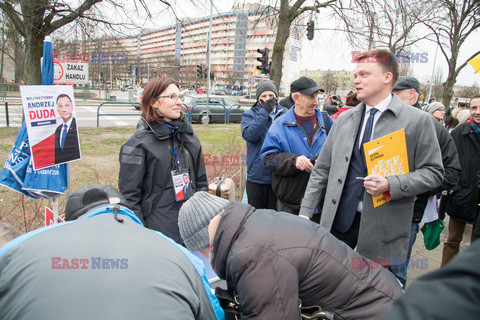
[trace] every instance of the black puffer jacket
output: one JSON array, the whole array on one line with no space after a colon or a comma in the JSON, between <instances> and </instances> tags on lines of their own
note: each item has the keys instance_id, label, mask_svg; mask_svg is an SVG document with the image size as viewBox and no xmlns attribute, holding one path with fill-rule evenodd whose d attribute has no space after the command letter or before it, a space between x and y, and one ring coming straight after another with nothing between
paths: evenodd
<instances>
[{"instance_id":1,"label":"black puffer jacket","mask_svg":"<svg viewBox=\"0 0 480 320\"><path fill-rule=\"evenodd\" d=\"M297 154L289 153L272 153L265 155L263 162L265 167L273 172L272 179L272 187L278 199L285 205L295 210L299 210L308 182L310 176L310 172L303 171L296 168L296 160L298 156ZM314 165L318 155L309 160Z\"/></svg>"},{"instance_id":2,"label":"black puffer jacket","mask_svg":"<svg viewBox=\"0 0 480 320\"><path fill-rule=\"evenodd\" d=\"M420 223L422 219L429 197L436 194L440 193L444 190L450 190L458 185L461 177L462 171L458 154L455 144L447 129L438 121L434 121L438 142L440 146L442 157L442 161L445 171L442 183L440 186L428 192L418 195L415 201L414 207L413 222Z\"/></svg>"},{"instance_id":3,"label":"black puffer jacket","mask_svg":"<svg viewBox=\"0 0 480 320\"><path fill-rule=\"evenodd\" d=\"M214 240L212 266L219 277L226 280L229 288L239 295L242 319L300 319L299 298L303 306L319 305L326 310L333 312L337 319L378 319L392 302L398 298L402 293L399 283L391 273L359 255L320 226L308 220L286 213L269 210L256 210L247 204L239 203L231 203L223 212Z\"/></svg>"},{"instance_id":4,"label":"black puffer jacket","mask_svg":"<svg viewBox=\"0 0 480 320\"><path fill-rule=\"evenodd\" d=\"M453 192L447 196L445 212L456 219L472 224L477 224L479 212L480 192L478 188L477 174L480 169L480 139L473 130L471 123L465 123L454 129L451 134L457 148L462 169L460 184L453 188Z\"/></svg>"},{"instance_id":5,"label":"black puffer jacket","mask_svg":"<svg viewBox=\"0 0 480 320\"><path fill-rule=\"evenodd\" d=\"M134 212L144 224L147 227L161 232L178 243L184 245L178 230L178 212L184 201L176 202L171 172L178 169L171 143L175 143L175 150L180 162L181 169L189 172L190 182L187 193L187 198L197 191L208 187L206 172L202 159L201 145L190 124L183 119L177 124L174 132L178 127L178 133L174 136L168 127L163 123L148 122L142 117L137 126L137 132L121 147L120 155L119 189L128 201Z\"/></svg>"}]
</instances>

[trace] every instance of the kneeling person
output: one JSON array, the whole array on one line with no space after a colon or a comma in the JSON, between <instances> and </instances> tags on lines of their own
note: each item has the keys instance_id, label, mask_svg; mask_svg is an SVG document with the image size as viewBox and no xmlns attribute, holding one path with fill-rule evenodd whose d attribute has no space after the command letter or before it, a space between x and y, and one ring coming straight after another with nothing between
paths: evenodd
<instances>
[{"instance_id":1,"label":"kneeling person","mask_svg":"<svg viewBox=\"0 0 480 320\"><path fill-rule=\"evenodd\" d=\"M402 293L400 284L390 272L362 257L317 224L290 214L266 209L256 210L252 206L242 203L233 203L204 192L198 192L183 205L179 213L179 227L180 233L188 249L192 251L200 251L204 257L210 256L213 269L221 279L225 279L229 288L234 289L239 297L242 318L277 319L300 319L299 298L303 307L318 305L344 319L377 319Z\"/></svg>"}]
</instances>

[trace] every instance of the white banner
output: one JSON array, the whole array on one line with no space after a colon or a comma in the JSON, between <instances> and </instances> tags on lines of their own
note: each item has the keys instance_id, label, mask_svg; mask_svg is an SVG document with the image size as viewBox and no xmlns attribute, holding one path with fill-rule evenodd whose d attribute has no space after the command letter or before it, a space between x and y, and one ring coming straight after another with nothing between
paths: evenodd
<instances>
[{"instance_id":1,"label":"white banner","mask_svg":"<svg viewBox=\"0 0 480 320\"><path fill-rule=\"evenodd\" d=\"M54 84L88 84L88 62L84 61L64 60L54 59Z\"/></svg>"}]
</instances>

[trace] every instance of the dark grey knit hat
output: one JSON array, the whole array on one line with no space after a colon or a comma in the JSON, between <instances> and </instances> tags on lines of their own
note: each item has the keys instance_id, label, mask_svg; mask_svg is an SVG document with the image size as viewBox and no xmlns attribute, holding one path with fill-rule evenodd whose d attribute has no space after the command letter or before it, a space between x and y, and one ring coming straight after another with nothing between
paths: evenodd
<instances>
[{"instance_id":1,"label":"dark grey knit hat","mask_svg":"<svg viewBox=\"0 0 480 320\"><path fill-rule=\"evenodd\" d=\"M184 203L179 212L178 223L180 234L186 246L190 251L194 252L209 246L208 226L211 220L225 208L229 203L229 201L219 197L215 196L204 191L201 191L196 193Z\"/></svg>"},{"instance_id":2,"label":"dark grey knit hat","mask_svg":"<svg viewBox=\"0 0 480 320\"><path fill-rule=\"evenodd\" d=\"M264 92L267 91L273 91L275 94L276 98L278 98L278 94L277 89L273 81L271 80L263 80L259 82L256 87L256 100L258 100L260 95Z\"/></svg>"}]
</instances>

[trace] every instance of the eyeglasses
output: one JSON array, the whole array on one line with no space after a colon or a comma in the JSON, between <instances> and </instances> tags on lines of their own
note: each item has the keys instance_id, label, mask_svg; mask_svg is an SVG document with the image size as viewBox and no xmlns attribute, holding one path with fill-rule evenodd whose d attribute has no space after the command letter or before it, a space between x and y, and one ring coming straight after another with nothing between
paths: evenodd
<instances>
[{"instance_id":1,"label":"eyeglasses","mask_svg":"<svg viewBox=\"0 0 480 320\"><path fill-rule=\"evenodd\" d=\"M172 95L161 96L157 96L157 98L168 98L174 101L177 101L175 100L179 99L183 102L185 99L186 98L182 95L170 94Z\"/></svg>"}]
</instances>

